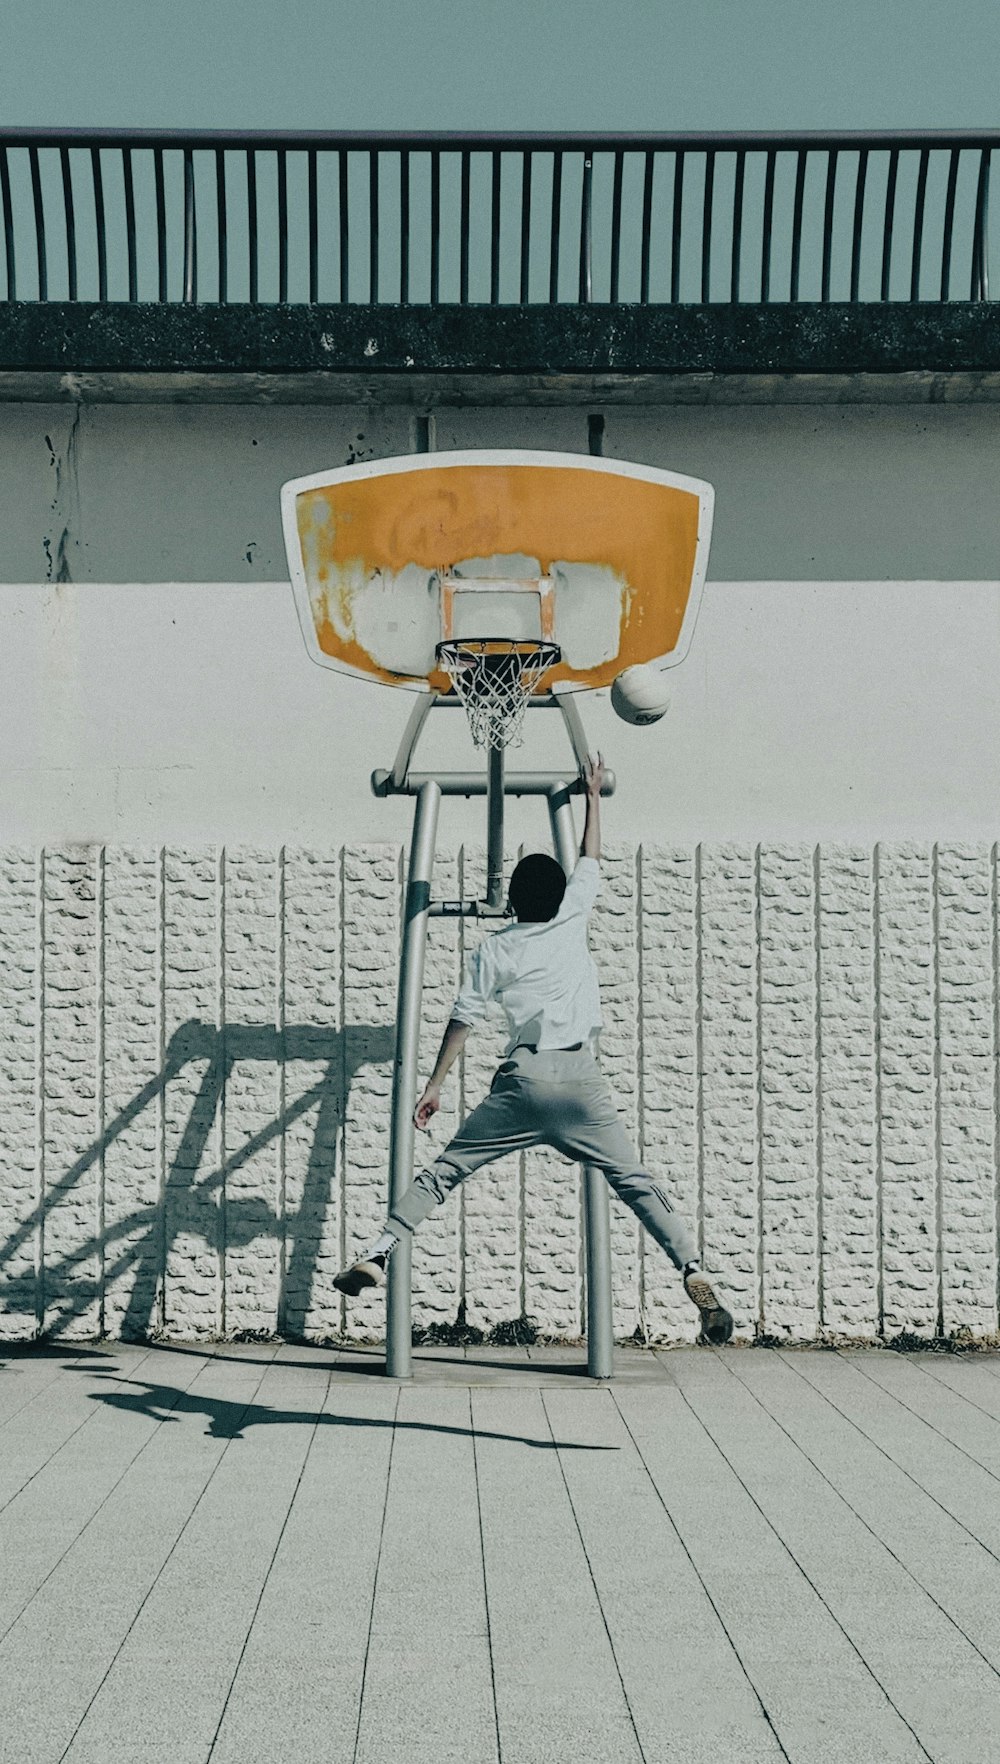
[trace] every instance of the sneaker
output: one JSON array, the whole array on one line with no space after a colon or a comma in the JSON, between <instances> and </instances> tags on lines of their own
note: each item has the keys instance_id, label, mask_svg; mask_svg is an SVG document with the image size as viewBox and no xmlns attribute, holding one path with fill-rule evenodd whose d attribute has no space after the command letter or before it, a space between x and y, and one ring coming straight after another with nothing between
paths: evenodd
<instances>
[{"instance_id":1,"label":"sneaker","mask_svg":"<svg viewBox=\"0 0 1000 1764\"><path fill-rule=\"evenodd\" d=\"M733 1331L733 1318L719 1300L708 1278L700 1268L693 1268L684 1275L684 1285L689 1297L698 1308L701 1315L702 1339L713 1345L721 1345L729 1340Z\"/></svg>"},{"instance_id":2,"label":"sneaker","mask_svg":"<svg viewBox=\"0 0 1000 1764\"><path fill-rule=\"evenodd\" d=\"M362 1292L386 1284L385 1257L377 1256L370 1259L358 1261L349 1268L335 1277L333 1283L336 1288L348 1296L356 1296Z\"/></svg>"}]
</instances>

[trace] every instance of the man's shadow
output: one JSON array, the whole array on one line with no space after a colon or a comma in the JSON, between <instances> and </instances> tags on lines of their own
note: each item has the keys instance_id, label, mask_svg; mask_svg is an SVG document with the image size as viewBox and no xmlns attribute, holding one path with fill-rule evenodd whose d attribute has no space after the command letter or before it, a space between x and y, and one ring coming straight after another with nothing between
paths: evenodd
<instances>
[{"instance_id":1,"label":"man's shadow","mask_svg":"<svg viewBox=\"0 0 1000 1764\"><path fill-rule=\"evenodd\" d=\"M206 1419L205 1436L226 1440L242 1440L250 1427L274 1425L306 1425L318 1427L369 1428L424 1432L466 1439L473 1438L523 1443L541 1450L585 1451L590 1452L619 1451L618 1445L587 1444L554 1437L540 1438L489 1429L390 1416L353 1415L321 1409L277 1409L260 1402L223 1399L188 1389L136 1379L128 1381L128 1390L92 1390L88 1393L93 1400L122 1412L138 1413L160 1423L177 1423L198 1415ZM111 1381L113 1374L97 1373L98 1378Z\"/></svg>"},{"instance_id":2,"label":"man's shadow","mask_svg":"<svg viewBox=\"0 0 1000 1764\"><path fill-rule=\"evenodd\" d=\"M134 1276L120 1331L124 1340L142 1340L161 1323L165 1276L170 1248L180 1237L199 1237L217 1258L266 1234L280 1234L279 1287L274 1329L289 1338L303 1337L310 1306L325 1215L329 1207L340 1133L351 1084L363 1065L389 1063L394 1053L395 1029L388 1025L366 1025L334 1030L304 1026L225 1026L189 1020L171 1036L162 1072L142 1087L62 1177L47 1185L44 1202L19 1224L0 1248L0 1270L18 1258L53 1208L66 1201L103 1159L109 1147L184 1074L187 1065L204 1063L204 1071L155 1207L139 1207L119 1217L68 1253L43 1265L35 1310L48 1338L58 1337L71 1319L92 1306L96 1293L84 1267L96 1253L100 1258L105 1292L133 1268ZM201 1170L235 1064L248 1061L321 1064L324 1075L211 1170ZM228 1178L314 1108L316 1117L297 1209L281 1213L262 1196L227 1193Z\"/></svg>"}]
</instances>

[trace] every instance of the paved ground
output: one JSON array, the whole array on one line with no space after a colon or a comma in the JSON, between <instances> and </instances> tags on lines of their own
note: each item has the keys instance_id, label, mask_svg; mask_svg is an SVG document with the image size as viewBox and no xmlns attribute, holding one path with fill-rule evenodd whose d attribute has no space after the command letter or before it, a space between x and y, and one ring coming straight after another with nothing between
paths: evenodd
<instances>
[{"instance_id":1,"label":"paved ground","mask_svg":"<svg viewBox=\"0 0 1000 1764\"><path fill-rule=\"evenodd\" d=\"M620 1350L614 1387L590 1385L573 1350L420 1350L413 1386L388 1384L370 1355L272 1346L0 1351L0 1758L7 1764L435 1764L662 1764L878 1763L995 1764L1000 1757L1000 1357L690 1349L659 1354Z\"/></svg>"}]
</instances>

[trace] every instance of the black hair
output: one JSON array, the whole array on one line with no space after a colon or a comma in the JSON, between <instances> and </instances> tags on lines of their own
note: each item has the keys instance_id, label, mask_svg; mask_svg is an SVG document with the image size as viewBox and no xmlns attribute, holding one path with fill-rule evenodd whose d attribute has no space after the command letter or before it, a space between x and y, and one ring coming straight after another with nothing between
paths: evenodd
<instances>
[{"instance_id":1,"label":"black hair","mask_svg":"<svg viewBox=\"0 0 1000 1764\"><path fill-rule=\"evenodd\" d=\"M546 853L534 853L523 858L516 866L511 877L509 889L509 901L519 921L544 922L555 917L562 902L566 886L566 876L560 864Z\"/></svg>"}]
</instances>

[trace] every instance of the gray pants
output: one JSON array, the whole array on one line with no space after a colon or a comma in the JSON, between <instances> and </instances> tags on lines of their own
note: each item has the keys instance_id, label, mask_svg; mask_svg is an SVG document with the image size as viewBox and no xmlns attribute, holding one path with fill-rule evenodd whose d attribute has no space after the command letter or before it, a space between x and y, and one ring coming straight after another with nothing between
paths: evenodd
<instances>
[{"instance_id":1,"label":"gray pants","mask_svg":"<svg viewBox=\"0 0 1000 1764\"><path fill-rule=\"evenodd\" d=\"M694 1236L663 1192L643 1168L617 1112L610 1087L589 1050L532 1050L521 1046L499 1066L487 1098L466 1118L463 1126L432 1165L416 1177L393 1208L387 1223L399 1235L410 1233L471 1173L494 1159L544 1143L576 1161L600 1168L619 1198L627 1204L678 1269L699 1258Z\"/></svg>"}]
</instances>

